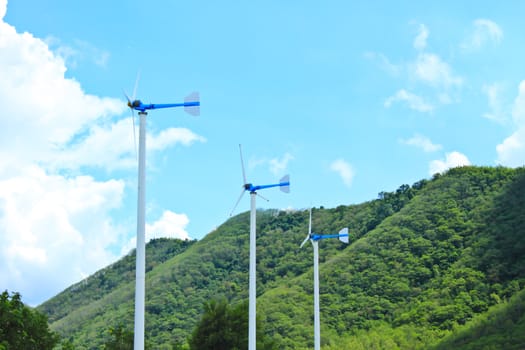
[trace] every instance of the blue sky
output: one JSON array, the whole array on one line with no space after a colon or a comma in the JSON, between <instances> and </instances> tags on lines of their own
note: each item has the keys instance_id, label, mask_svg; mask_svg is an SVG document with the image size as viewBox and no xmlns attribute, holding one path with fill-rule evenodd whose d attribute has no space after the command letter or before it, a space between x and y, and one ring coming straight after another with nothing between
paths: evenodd
<instances>
[{"instance_id":1,"label":"blue sky","mask_svg":"<svg viewBox=\"0 0 525 350\"><path fill-rule=\"evenodd\" d=\"M525 24L518 14L525 13L524 2L454 1L429 2L413 1L384 2L312 1L221 2L107 1L74 2L70 1L0 0L0 99L3 126L0 155L0 289L21 292L24 301L36 305L129 252L135 243L137 174L132 122L122 90L132 94L139 71L138 98L147 103L181 102L192 90L201 92L201 116L193 117L178 109L152 111L148 116L147 161L147 238L163 236L200 239L227 219L243 185L238 146L242 144L248 180L255 184L275 183L288 172L292 178L290 195L271 188L261 193L271 201L258 200L258 208L301 209L313 206L331 207L359 203L376 198L379 191L391 191L460 164L522 166L525 162L525 49L522 43ZM246 195L235 213L250 209Z\"/></svg>"}]
</instances>

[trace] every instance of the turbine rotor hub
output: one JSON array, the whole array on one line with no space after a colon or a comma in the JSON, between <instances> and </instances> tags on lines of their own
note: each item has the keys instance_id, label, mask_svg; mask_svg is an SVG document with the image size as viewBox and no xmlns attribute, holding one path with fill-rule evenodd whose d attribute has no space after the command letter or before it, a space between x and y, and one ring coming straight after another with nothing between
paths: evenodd
<instances>
[{"instance_id":1,"label":"turbine rotor hub","mask_svg":"<svg viewBox=\"0 0 525 350\"><path fill-rule=\"evenodd\" d=\"M139 107L141 104L140 100L135 100L133 101L128 101L128 107L133 108Z\"/></svg>"}]
</instances>

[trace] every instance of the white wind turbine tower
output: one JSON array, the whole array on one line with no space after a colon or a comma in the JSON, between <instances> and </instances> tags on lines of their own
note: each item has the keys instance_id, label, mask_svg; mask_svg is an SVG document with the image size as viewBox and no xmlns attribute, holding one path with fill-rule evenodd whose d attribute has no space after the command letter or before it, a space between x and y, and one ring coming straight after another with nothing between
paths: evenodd
<instances>
[{"instance_id":1,"label":"white wind turbine tower","mask_svg":"<svg viewBox=\"0 0 525 350\"><path fill-rule=\"evenodd\" d=\"M309 216L309 225L308 234L304 241L300 244L300 249L309 239L313 245L314 275L314 350L320 350L320 313L319 290L319 262L318 241L322 239L337 238L344 243L349 244L349 239L348 228L341 229L338 234L330 234L324 235L312 233L312 210L310 207Z\"/></svg>"},{"instance_id":2,"label":"white wind turbine tower","mask_svg":"<svg viewBox=\"0 0 525 350\"><path fill-rule=\"evenodd\" d=\"M241 145L239 145L243 178L244 183L242 191L230 215L231 216L246 191L250 191L251 200L250 223L250 243L249 266L249 342L248 350L256 350L256 202L257 190L275 187L279 187L281 191L288 193L290 188L289 175L285 175L278 184L262 185L254 185L247 182L244 167Z\"/></svg>"},{"instance_id":3,"label":"white wind turbine tower","mask_svg":"<svg viewBox=\"0 0 525 350\"><path fill-rule=\"evenodd\" d=\"M132 101L126 94L127 104L132 111L137 110L140 118L139 135L138 183L137 222L136 273L135 306L134 341L134 350L144 350L145 300L145 192L146 137L146 122L147 110L177 107L184 107L185 111L192 115L199 115L200 111L199 93L195 92L187 96L184 103L152 104L145 104L135 98L138 78L135 85ZM134 122L134 114L132 117Z\"/></svg>"}]
</instances>

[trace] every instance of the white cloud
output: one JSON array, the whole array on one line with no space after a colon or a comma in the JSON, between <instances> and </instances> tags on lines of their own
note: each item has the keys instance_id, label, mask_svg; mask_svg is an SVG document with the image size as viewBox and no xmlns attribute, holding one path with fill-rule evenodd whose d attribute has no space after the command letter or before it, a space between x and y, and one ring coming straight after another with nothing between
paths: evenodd
<instances>
[{"instance_id":1,"label":"white cloud","mask_svg":"<svg viewBox=\"0 0 525 350\"><path fill-rule=\"evenodd\" d=\"M186 214L178 214L168 210L166 210L159 219L152 224L146 224L146 241L156 238L166 237L169 238L176 238L185 240L190 239L188 232L185 229L189 223L189 219Z\"/></svg>"},{"instance_id":2,"label":"white cloud","mask_svg":"<svg viewBox=\"0 0 525 350\"><path fill-rule=\"evenodd\" d=\"M1 21L4 17L6 13L7 4L7 0L0 0L0 19Z\"/></svg>"},{"instance_id":3,"label":"white cloud","mask_svg":"<svg viewBox=\"0 0 525 350\"><path fill-rule=\"evenodd\" d=\"M488 84L483 86L482 91L487 95L490 112L483 114L483 117L495 121L499 123L504 123L506 120L503 104L501 100L502 86L496 82L492 84Z\"/></svg>"},{"instance_id":4,"label":"white cloud","mask_svg":"<svg viewBox=\"0 0 525 350\"><path fill-rule=\"evenodd\" d=\"M407 145L414 146L421 149L426 152L434 152L439 150L443 147L442 146L438 144L433 144L430 139L424 136L419 134L415 134L412 138L408 139L401 139L400 142Z\"/></svg>"},{"instance_id":5,"label":"white cloud","mask_svg":"<svg viewBox=\"0 0 525 350\"><path fill-rule=\"evenodd\" d=\"M506 166L516 167L525 165L525 80L520 83L518 91L518 95L515 100L512 109L512 117L516 127L516 130L500 144L495 147L498 155L497 163Z\"/></svg>"},{"instance_id":6,"label":"white cloud","mask_svg":"<svg viewBox=\"0 0 525 350\"><path fill-rule=\"evenodd\" d=\"M28 33L18 34L14 28L0 21L0 54L0 103L2 103L4 115L11 117L3 119L3 134L0 140L0 151L5 167L7 162L34 162L45 163L53 160L62 146L100 121L107 120L110 116L122 113L125 107L121 100L110 98L102 98L84 93L77 81L63 77L66 70L63 60L52 53L43 41Z\"/></svg>"},{"instance_id":7,"label":"white cloud","mask_svg":"<svg viewBox=\"0 0 525 350\"><path fill-rule=\"evenodd\" d=\"M437 173L442 173L447 170L451 168L470 165L471 164L467 157L463 154L454 150L453 152L445 154L445 160L434 160L430 162L429 169L429 175L433 175Z\"/></svg>"},{"instance_id":8,"label":"white cloud","mask_svg":"<svg viewBox=\"0 0 525 350\"><path fill-rule=\"evenodd\" d=\"M338 159L333 162L332 162L329 169L337 173L338 173L342 180L345 185L346 186L350 188L352 184L353 178L355 175L355 173L352 167L349 163L342 159Z\"/></svg>"},{"instance_id":9,"label":"white cloud","mask_svg":"<svg viewBox=\"0 0 525 350\"><path fill-rule=\"evenodd\" d=\"M264 166L268 161L268 159L266 158L262 158L250 157L250 158L247 165L249 170L252 170L260 166Z\"/></svg>"},{"instance_id":10,"label":"white cloud","mask_svg":"<svg viewBox=\"0 0 525 350\"><path fill-rule=\"evenodd\" d=\"M498 44L503 38L503 30L499 26L499 25L492 21L487 19L476 19L473 24L473 29L469 36L465 39L461 46L464 50L477 50L484 46L486 43L490 42Z\"/></svg>"},{"instance_id":11,"label":"white cloud","mask_svg":"<svg viewBox=\"0 0 525 350\"><path fill-rule=\"evenodd\" d=\"M116 211L122 208L126 181L122 179L101 179L85 174L85 167L99 167L105 170L136 166L131 119L114 120L127 108L122 100L86 94L77 80L65 77L66 67L64 59L53 52L45 42L29 33L17 33L15 28L1 20L5 16L7 1L0 0L0 104L2 108L2 136L0 140L0 262L0 287L20 292L28 304L35 305L54 295L64 288L114 261L117 257L112 251L126 241L128 230L112 220ZM149 151L157 151L178 143L186 145L205 139L188 130L173 128L148 135ZM156 232L172 228L171 234L184 235L187 218L168 213L151 226Z\"/></svg>"},{"instance_id":12,"label":"white cloud","mask_svg":"<svg viewBox=\"0 0 525 350\"><path fill-rule=\"evenodd\" d=\"M189 146L195 142L204 142L207 140L205 138L194 133L190 130L185 128L169 128L162 131L157 135L148 136L148 150L161 150L174 145L180 143L185 146Z\"/></svg>"},{"instance_id":13,"label":"white cloud","mask_svg":"<svg viewBox=\"0 0 525 350\"><path fill-rule=\"evenodd\" d=\"M427 41L429 33L428 29L424 24L420 24L419 27L419 31L414 41L414 46L417 50L421 50L425 49L427 45Z\"/></svg>"},{"instance_id":14,"label":"white cloud","mask_svg":"<svg viewBox=\"0 0 525 350\"><path fill-rule=\"evenodd\" d=\"M114 123L99 125L92 125L89 130L89 134L83 138L80 138L73 143L62 148L60 152L55 152L52 159L45 162L54 168L63 168L78 169L84 166L90 166L104 168L110 170L135 167L137 166L135 143L133 136L132 120L124 118ZM138 135L136 140L138 143Z\"/></svg>"},{"instance_id":15,"label":"white cloud","mask_svg":"<svg viewBox=\"0 0 525 350\"><path fill-rule=\"evenodd\" d=\"M294 159L294 158L291 154L287 152L280 159L278 158L269 159L270 171L276 176L282 175L285 171L288 165L289 161Z\"/></svg>"},{"instance_id":16,"label":"white cloud","mask_svg":"<svg viewBox=\"0 0 525 350\"><path fill-rule=\"evenodd\" d=\"M496 150L498 155L497 163L501 165L512 167L517 167L525 165L525 126L515 131L512 135L508 137L500 144L496 146Z\"/></svg>"},{"instance_id":17,"label":"white cloud","mask_svg":"<svg viewBox=\"0 0 525 350\"><path fill-rule=\"evenodd\" d=\"M411 65L412 71L416 79L422 81L422 82L434 87L444 88L457 87L461 86L463 82L462 78L453 74L452 70L449 65L438 56L434 54L426 53L420 53L415 62Z\"/></svg>"},{"instance_id":18,"label":"white cloud","mask_svg":"<svg viewBox=\"0 0 525 350\"><path fill-rule=\"evenodd\" d=\"M247 164L249 170L252 170L260 166L268 166L269 170L273 175L278 176L282 176L286 170L290 161L294 159L293 155L288 152L286 152L282 157L278 158L279 157L269 159L265 157L258 158L254 157L250 157Z\"/></svg>"},{"instance_id":19,"label":"white cloud","mask_svg":"<svg viewBox=\"0 0 525 350\"><path fill-rule=\"evenodd\" d=\"M75 68L80 64L87 61L105 69L109 60L110 53L104 50L100 49L89 43L78 39L69 45L65 44L58 38L52 36L45 39L45 42L50 49L58 56L64 60L69 68Z\"/></svg>"},{"instance_id":20,"label":"white cloud","mask_svg":"<svg viewBox=\"0 0 525 350\"><path fill-rule=\"evenodd\" d=\"M0 286L21 292L25 301L31 304L41 302L44 296L49 297L116 258L105 247L118 241L121 231L110 219L110 212L121 205L124 187L123 181L113 180L98 182L89 176L78 176L70 178L48 174L42 169L36 166L30 166L19 170L16 177L4 178L0 180L0 239L2 243L0 250Z\"/></svg>"},{"instance_id":21,"label":"white cloud","mask_svg":"<svg viewBox=\"0 0 525 350\"><path fill-rule=\"evenodd\" d=\"M184 240L190 239L189 235L186 228L189 223L189 219L186 214L179 214L166 209L159 219L151 224L146 223L145 228L146 233L145 241L147 244L151 239L162 238L176 238ZM127 254L132 250L136 248L136 234L122 247L121 253L122 255Z\"/></svg>"},{"instance_id":22,"label":"white cloud","mask_svg":"<svg viewBox=\"0 0 525 350\"><path fill-rule=\"evenodd\" d=\"M430 112L433 110L433 106L425 102L421 97L414 94L403 89L400 89L395 95L388 97L384 103L384 107L389 107L395 102L405 102L409 108L421 112Z\"/></svg>"},{"instance_id":23,"label":"white cloud","mask_svg":"<svg viewBox=\"0 0 525 350\"><path fill-rule=\"evenodd\" d=\"M521 126L525 126L525 80L520 83L518 91L518 95L515 100L513 105L512 114L513 120L517 125Z\"/></svg>"},{"instance_id":24,"label":"white cloud","mask_svg":"<svg viewBox=\"0 0 525 350\"><path fill-rule=\"evenodd\" d=\"M109 170L135 168L137 164L138 140L138 130L136 130L137 137L133 138L133 127L131 118L124 118L114 123L92 126L87 136L78 140L74 143L70 144L58 153L53 153L51 159L45 161L52 169L61 168L77 169L83 166L89 166L103 168ZM205 138L194 133L190 130L185 128L169 128L155 134L147 132L147 152L161 151L178 143L188 147L195 142L206 142Z\"/></svg>"},{"instance_id":25,"label":"white cloud","mask_svg":"<svg viewBox=\"0 0 525 350\"><path fill-rule=\"evenodd\" d=\"M401 75L410 82L412 86L411 90L422 87L425 89L425 100L418 91L416 93L407 91L407 89L401 89L394 95L388 98L385 102L385 107L390 107L393 102L402 101L406 102L410 108L422 112L430 112L439 104L443 105L452 103L458 100L457 95L457 91L464 85L464 78L454 72L449 63L445 62L439 55L432 53L426 52L428 44L429 30L425 24L419 24L418 28L418 32L413 42L414 48L418 51L416 56L413 60L396 65L391 64L388 58L380 53L365 53L366 58L378 60L383 68L393 75L399 76ZM431 95L427 92L434 90Z\"/></svg>"}]
</instances>

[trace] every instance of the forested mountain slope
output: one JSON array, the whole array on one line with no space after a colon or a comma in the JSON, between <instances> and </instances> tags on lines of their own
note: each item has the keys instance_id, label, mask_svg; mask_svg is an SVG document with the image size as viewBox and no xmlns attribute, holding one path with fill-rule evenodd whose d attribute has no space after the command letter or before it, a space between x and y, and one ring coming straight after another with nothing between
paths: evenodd
<instances>
[{"instance_id":1,"label":"forested mountain slope","mask_svg":"<svg viewBox=\"0 0 525 350\"><path fill-rule=\"evenodd\" d=\"M460 327L431 350L437 350L460 349L464 350L495 349L516 350L524 348L525 340L525 290L521 290L512 297L509 302L501 303L491 307L488 312L475 316L473 320L469 322L464 326Z\"/></svg>"},{"instance_id":2,"label":"forested mountain slope","mask_svg":"<svg viewBox=\"0 0 525 350\"><path fill-rule=\"evenodd\" d=\"M454 169L428 183L397 213L387 218L373 230L356 241L342 253L334 256L321 267L321 297L323 328L345 338L360 330L372 330L385 324L400 330L398 345L405 343L426 347L457 327L468 322L477 314L486 312L489 307L509 298L523 287L525 275L525 174L523 169L517 170L467 167ZM312 292L311 276L302 276L262 296L259 303L265 311L270 324L288 325L277 332L291 348L296 339L309 337L309 323L297 324L296 310L302 310L310 303L309 296ZM281 308L278 303L289 295L293 300L293 308Z\"/></svg>"},{"instance_id":3,"label":"forested mountain slope","mask_svg":"<svg viewBox=\"0 0 525 350\"><path fill-rule=\"evenodd\" d=\"M499 307L523 288L525 281L525 169L462 167L409 186L403 185L393 192L381 192L378 199L358 205L313 209L313 231L323 233L337 232L341 227L350 227L351 241L347 247L336 240L320 242L322 337L324 349L369 347L399 349L429 348L445 341L450 342L458 330ZM233 304L246 299L248 286L248 249L249 215L244 213L232 218L198 242L163 241L148 244L147 258L149 269L146 282L146 338L157 349L170 349L175 342L185 342L201 315L203 301L223 295ZM312 326L313 320L312 249L308 246L297 248L307 232L308 211L257 211L257 274L258 312L262 317L266 333L276 340L280 348L299 349L313 347ZM79 349L94 349L101 345L108 326L133 324L134 258L132 254L65 291L38 308L50 317L51 327L72 340ZM514 302L523 307L522 298ZM523 322L516 325L524 331Z\"/></svg>"},{"instance_id":4,"label":"forested mountain slope","mask_svg":"<svg viewBox=\"0 0 525 350\"><path fill-rule=\"evenodd\" d=\"M135 281L135 264L136 258L133 250L133 254L129 254L117 262L97 272L79 283L71 286L61 293L47 301L39 307L39 311L48 315L51 323L64 317L71 311L95 302L131 281ZM160 264L172 257L184 251L196 241L184 241L161 238L150 241L147 246L146 253L148 257L146 265L146 272L148 272Z\"/></svg>"}]
</instances>

